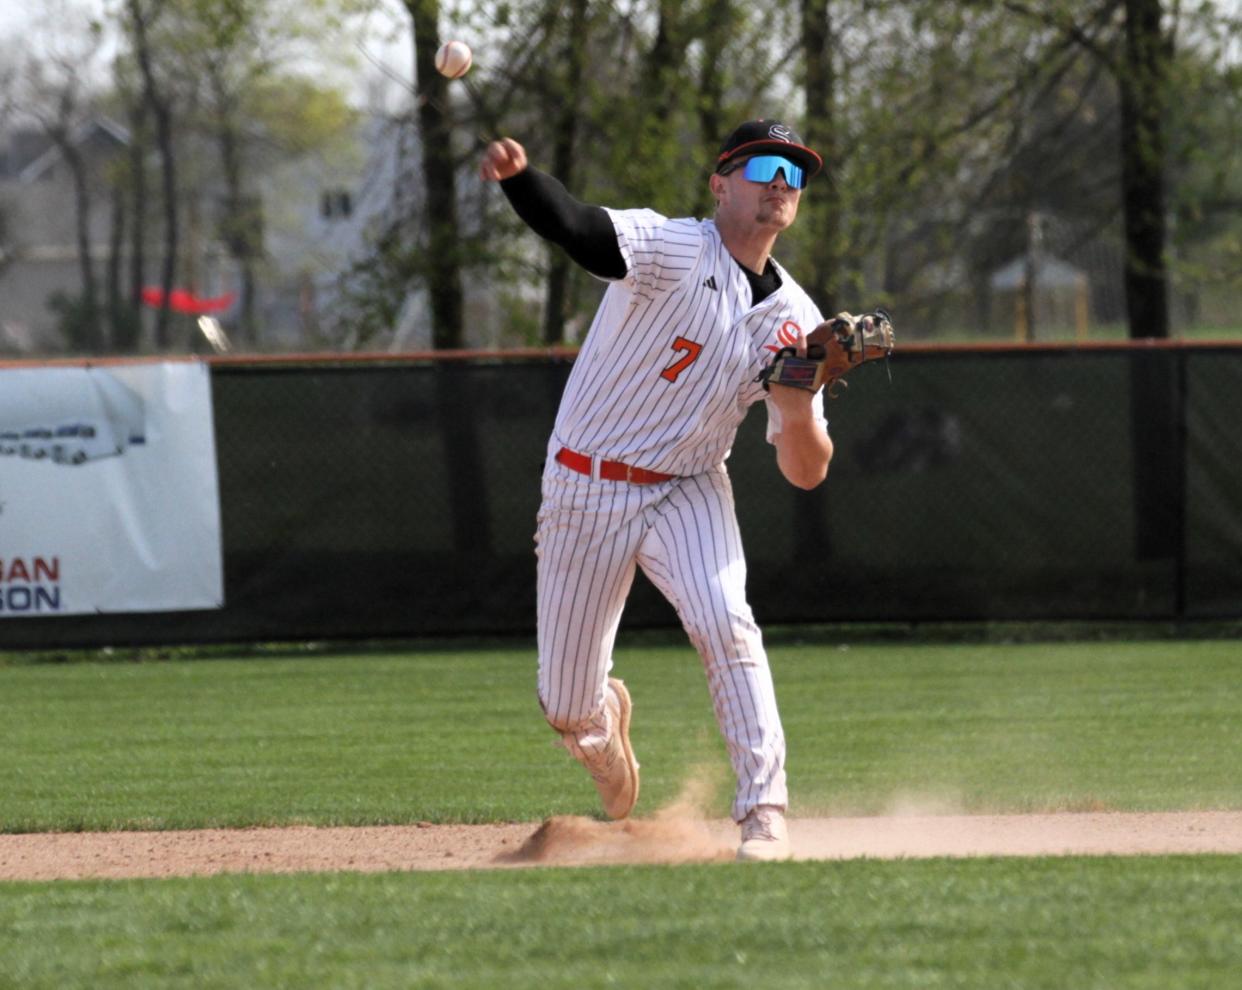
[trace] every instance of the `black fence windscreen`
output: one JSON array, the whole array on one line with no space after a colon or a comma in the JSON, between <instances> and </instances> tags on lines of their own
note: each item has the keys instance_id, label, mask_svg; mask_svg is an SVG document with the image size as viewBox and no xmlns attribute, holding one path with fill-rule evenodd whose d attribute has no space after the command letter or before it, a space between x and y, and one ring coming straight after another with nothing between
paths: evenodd
<instances>
[{"instance_id":1,"label":"black fence windscreen","mask_svg":"<svg viewBox=\"0 0 1242 990\"><path fill-rule=\"evenodd\" d=\"M827 483L811 493L798 491L782 480L764 435L765 411L753 409L728 460L749 562L749 596L760 623L1006 619L1189 619L1242 617L1242 463L1235 424L1242 418L1242 348L909 352L893 357L891 385L881 364L859 368L827 407L836 451ZM163 643L401 637L467 633L532 633L535 617L533 536L545 448L569 364L548 362L217 365L212 374L225 565L225 608L215 611L6 619L0 622L0 643L17 648ZM673 626L676 614L641 578L626 609L625 626Z\"/></svg>"}]
</instances>

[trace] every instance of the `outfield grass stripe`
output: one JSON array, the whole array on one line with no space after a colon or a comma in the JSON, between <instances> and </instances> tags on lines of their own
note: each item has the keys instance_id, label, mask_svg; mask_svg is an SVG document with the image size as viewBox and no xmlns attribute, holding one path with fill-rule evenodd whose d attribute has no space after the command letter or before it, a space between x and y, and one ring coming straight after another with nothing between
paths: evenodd
<instances>
[{"instance_id":1,"label":"outfield grass stripe","mask_svg":"<svg viewBox=\"0 0 1242 990\"><path fill-rule=\"evenodd\" d=\"M535 657L525 648L163 662L0 667L0 712L5 760L0 761L0 831L197 828L292 824L369 825L433 822L538 821L555 814L594 814L598 803L590 781L563 751L553 749L534 694ZM1159 641L1130 643L773 646L772 660L789 748L788 768L793 812L801 816L878 814L911 807L975 813L1064 810L1242 809L1242 680L1236 643ZM629 648L619 649L614 670L632 688L635 710L632 738L643 769L642 814L676 800L691 778L701 777L710 815L724 815L730 803L730 773L698 659L689 647Z\"/></svg>"},{"instance_id":2,"label":"outfield grass stripe","mask_svg":"<svg viewBox=\"0 0 1242 990\"><path fill-rule=\"evenodd\" d=\"M1242 963L1236 892L1242 888L1242 857L1188 857L947 860L538 870L416 874L239 876L151 881L0 884L0 985L33 989L154 987L235 988L497 988L568 990L597 987L882 990L916 987L1042 990L1214 990L1235 985Z\"/></svg>"}]
</instances>

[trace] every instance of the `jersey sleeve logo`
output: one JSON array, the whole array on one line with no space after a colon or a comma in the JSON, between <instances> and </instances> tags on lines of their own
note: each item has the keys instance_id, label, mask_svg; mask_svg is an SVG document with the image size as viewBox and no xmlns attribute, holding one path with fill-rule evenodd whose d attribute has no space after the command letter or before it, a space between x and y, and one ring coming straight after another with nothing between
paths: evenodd
<instances>
[{"instance_id":1,"label":"jersey sleeve logo","mask_svg":"<svg viewBox=\"0 0 1242 990\"><path fill-rule=\"evenodd\" d=\"M795 346L799 335L802 331L799 325L791 320L786 320L776 334L777 343L765 345L765 349L775 353L786 347Z\"/></svg>"}]
</instances>

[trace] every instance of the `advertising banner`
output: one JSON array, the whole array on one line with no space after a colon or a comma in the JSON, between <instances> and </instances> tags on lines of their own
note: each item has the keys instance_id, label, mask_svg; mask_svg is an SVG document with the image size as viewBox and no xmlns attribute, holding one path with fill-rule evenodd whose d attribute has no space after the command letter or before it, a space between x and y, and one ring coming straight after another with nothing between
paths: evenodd
<instances>
[{"instance_id":1,"label":"advertising banner","mask_svg":"<svg viewBox=\"0 0 1242 990\"><path fill-rule=\"evenodd\" d=\"M80 368L0 369L0 618L218 608L223 607L223 573L219 501L209 368L198 361Z\"/></svg>"}]
</instances>

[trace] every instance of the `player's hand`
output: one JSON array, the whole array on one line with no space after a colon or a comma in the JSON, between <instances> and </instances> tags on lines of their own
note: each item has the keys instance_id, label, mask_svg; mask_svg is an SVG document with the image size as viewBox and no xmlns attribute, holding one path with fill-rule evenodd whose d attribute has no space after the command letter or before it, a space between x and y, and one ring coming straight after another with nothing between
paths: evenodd
<instances>
[{"instance_id":1,"label":"player's hand","mask_svg":"<svg viewBox=\"0 0 1242 990\"><path fill-rule=\"evenodd\" d=\"M796 356L800 358L807 358L807 333L799 326L797 329L797 336L795 342Z\"/></svg>"},{"instance_id":2,"label":"player's hand","mask_svg":"<svg viewBox=\"0 0 1242 990\"><path fill-rule=\"evenodd\" d=\"M485 181L499 181L510 178L525 170L528 164L525 149L516 140L506 137L488 144L480 168L480 177Z\"/></svg>"},{"instance_id":3,"label":"player's hand","mask_svg":"<svg viewBox=\"0 0 1242 990\"><path fill-rule=\"evenodd\" d=\"M810 399L813 393L806 390L784 385L778 383L776 388L770 390L777 394L781 401L778 404L801 412L804 405L808 411L810 407ZM797 336L793 344L798 358L806 359L808 350L807 335L802 328L798 327Z\"/></svg>"}]
</instances>

